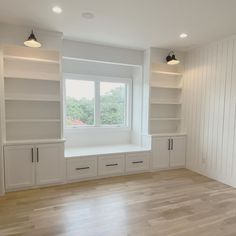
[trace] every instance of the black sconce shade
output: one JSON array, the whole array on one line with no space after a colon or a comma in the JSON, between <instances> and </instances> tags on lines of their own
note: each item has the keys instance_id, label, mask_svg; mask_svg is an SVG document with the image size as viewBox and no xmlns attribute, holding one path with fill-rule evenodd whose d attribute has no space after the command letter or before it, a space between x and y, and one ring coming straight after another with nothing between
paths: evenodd
<instances>
[{"instance_id":1,"label":"black sconce shade","mask_svg":"<svg viewBox=\"0 0 236 236\"><path fill-rule=\"evenodd\" d=\"M167 64L170 65L175 65L180 63L180 61L178 59L177 60L173 51L171 51L166 58Z\"/></svg>"},{"instance_id":2,"label":"black sconce shade","mask_svg":"<svg viewBox=\"0 0 236 236\"><path fill-rule=\"evenodd\" d=\"M37 48L41 47L41 43L38 42L33 32L33 30L32 30L30 35L26 41L25 40L24 45L28 47Z\"/></svg>"}]
</instances>

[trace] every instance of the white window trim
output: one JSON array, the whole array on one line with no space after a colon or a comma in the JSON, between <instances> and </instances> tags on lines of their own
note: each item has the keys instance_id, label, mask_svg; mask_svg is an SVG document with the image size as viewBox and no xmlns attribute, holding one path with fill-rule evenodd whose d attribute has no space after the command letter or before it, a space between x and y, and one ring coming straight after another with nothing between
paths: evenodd
<instances>
[{"instance_id":1,"label":"white window trim","mask_svg":"<svg viewBox=\"0 0 236 236\"><path fill-rule=\"evenodd\" d=\"M95 129L93 130L98 129L127 130L131 130L132 125L131 120L132 122L132 79L130 78L116 77L100 76L84 74L64 73L63 76L63 87L64 93L63 91L64 97L63 95L64 123L64 129L67 130L74 130ZM67 78L70 79L77 80L94 81L95 83L95 106L96 112L94 109L94 115L95 125L77 126L67 126L65 120L66 122L66 84L65 82ZM100 82L104 82L125 83L127 87L126 88L126 97L125 102L126 100L125 108L126 106L125 116L126 120L125 121L125 125L102 125L100 122L100 116L97 114L100 114L100 88L99 84Z\"/></svg>"}]
</instances>

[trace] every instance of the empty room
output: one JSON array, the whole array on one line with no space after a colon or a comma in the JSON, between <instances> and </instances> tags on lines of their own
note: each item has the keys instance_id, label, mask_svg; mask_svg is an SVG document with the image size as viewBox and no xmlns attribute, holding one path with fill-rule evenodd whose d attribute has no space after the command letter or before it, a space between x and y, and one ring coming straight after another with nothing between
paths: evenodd
<instances>
[{"instance_id":1,"label":"empty room","mask_svg":"<svg viewBox=\"0 0 236 236\"><path fill-rule=\"evenodd\" d=\"M236 236L236 26L236 0L92 0L0 0L0 236Z\"/></svg>"}]
</instances>

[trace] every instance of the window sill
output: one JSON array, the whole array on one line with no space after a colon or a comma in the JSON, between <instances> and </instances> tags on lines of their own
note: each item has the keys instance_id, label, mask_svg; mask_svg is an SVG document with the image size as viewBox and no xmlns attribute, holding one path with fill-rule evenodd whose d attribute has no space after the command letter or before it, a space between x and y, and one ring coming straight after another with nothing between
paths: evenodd
<instances>
[{"instance_id":1,"label":"window sill","mask_svg":"<svg viewBox=\"0 0 236 236\"><path fill-rule=\"evenodd\" d=\"M123 126L102 126L98 127L94 126L87 126L83 127L65 127L64 130L65 132L69 131L67 132L85 132L83 131L87 132L100 131L109 131L109 130L113 132L114 131L131 131L131 127Z\"/></svg>"}]
</instances>

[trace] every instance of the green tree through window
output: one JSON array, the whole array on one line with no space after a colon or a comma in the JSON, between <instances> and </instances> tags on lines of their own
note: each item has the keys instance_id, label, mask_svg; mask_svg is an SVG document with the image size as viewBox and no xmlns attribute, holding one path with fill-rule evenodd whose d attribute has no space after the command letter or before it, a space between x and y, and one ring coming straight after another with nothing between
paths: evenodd
<instances>
[{"instance_id":1,"label":"green tree through window","mask_svg":"<svg viewBox=\"0 0 236 236\"><path fill-rule=\"evenodd\" d=\"M67 97L66 100L66 109L67 121L67 125L71 126L72 125L93 125L94 123L94 99L81 98L80 100L70 97Z\"/></svg>"},{"instance_id":2,"label":"green tree through window","mask_svg":"<svg viewBox=\"0 0 236 236\"><path fill-rule=\"evenodd\" d=\"M104 94L100 96L100 103L101 115L100 120L101 118L101 124L106 125L120 125L124 124L125 114L125 86L123 85L124 86L117 87ZM102 87L103 83L101 83Z\"/></svg>"},{"instance_id":3,"label":"green tree through window","mask_svg":"<svg viewBox=\"0 0 236 236\"><path fill-rule=\"evenodd\" d=\"M123 125L125 122L125 113L126 101L125 95L126 89L125 84L116 84L114 83L106 84L110 82L101 82L100 105L100 120L102 125ZM87 98L83 97L79 99L68 95L66 97L66 122L67 126L77 126L90 125L94 125L94 105L95 103L94 98ZM115 84L114 86L111 84Z\"/></svg>"}]
</instances>

